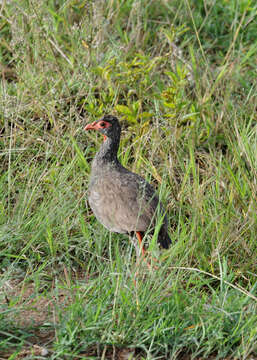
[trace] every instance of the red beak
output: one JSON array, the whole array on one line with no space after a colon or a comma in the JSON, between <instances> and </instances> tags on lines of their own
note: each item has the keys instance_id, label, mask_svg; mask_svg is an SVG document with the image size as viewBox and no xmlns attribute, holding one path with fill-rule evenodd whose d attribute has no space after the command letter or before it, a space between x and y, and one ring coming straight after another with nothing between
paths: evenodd
<instances>
[{"instance_id":1,"label":"red beak","mask_svg":"<svg viewBox=\"0 0 257 360\"><path fill-rule=\"evenodd\" d=\"M96 127L97 122L92 122L94 123L89 124L88 123L84 129L85 131L90 130L94 129L92 130L97 130L97 125Z\"/></svg>"}]
</instances>

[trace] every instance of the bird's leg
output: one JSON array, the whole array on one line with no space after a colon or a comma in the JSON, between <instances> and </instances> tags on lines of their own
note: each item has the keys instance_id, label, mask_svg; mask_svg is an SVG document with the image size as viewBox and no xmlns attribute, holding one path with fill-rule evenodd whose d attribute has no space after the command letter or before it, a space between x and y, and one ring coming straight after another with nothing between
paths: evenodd
<instances>
[{"instance_id":1,"label":"bird's leg","mask_svg":"<svg viewBox=\"0 0 257 360\"><path fill-rule=\"evenodd\" d=\"M145 255L146 255L146 251L144 247L142 242L143 236L144 235L140 232L136 232L137 238L138 238L139 246L139 255L141 251L142 252L142 256L141 258L145 261L147 265L149 270L152 269L152 265L147 261ZM157 263L157 259L153 257L151 257L152 260ZM154 265L155 266L153 266L156 271L158 269L158 267Z\"/></svg>"},{"instance_id":2,"label":"bird's leg","mask_svg":"<svg viewBox=\"0 0 257 360\"><path fill-rule=\"evenodd\" d=\"M140 251L141 251L144 258L145 254L146 250L145 250L143 245L142 243L142 239L143 237L141 232L136 232L136 234L139 244Z\"/></svg>"},{"instance_id":3,"label":"bird's leg","mask_svg":"<svg viewBox=\"0 0 257 360\"><path fill-rule=\"evenodd\" d=\"M142 252L142 256L143 260L145 260L149 269L151 269L151 265L149 264L145 258L145 255L146 251L143 245L142 240L143 237L141 232L136 231L136 235L139 243L140 252Z\"/></svg>"}]
</instances>

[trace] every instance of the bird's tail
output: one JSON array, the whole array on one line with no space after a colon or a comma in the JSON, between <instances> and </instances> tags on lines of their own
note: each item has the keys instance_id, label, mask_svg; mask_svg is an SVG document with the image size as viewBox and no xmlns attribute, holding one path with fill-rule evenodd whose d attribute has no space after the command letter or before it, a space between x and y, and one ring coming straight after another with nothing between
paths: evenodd
<instances>
[{"instance_id":1,"label":"bird's tail","mask_svg":"<svg viewBox=\"0 0 257 360\"><path fill-rule=\"evenodd\" d=\"M166 227L164 223L161 228L158 235L158 241L162 248L168 249L171 244L171 240L168 234L167 229L167 225Z\"/></svg>"}]
</instances>

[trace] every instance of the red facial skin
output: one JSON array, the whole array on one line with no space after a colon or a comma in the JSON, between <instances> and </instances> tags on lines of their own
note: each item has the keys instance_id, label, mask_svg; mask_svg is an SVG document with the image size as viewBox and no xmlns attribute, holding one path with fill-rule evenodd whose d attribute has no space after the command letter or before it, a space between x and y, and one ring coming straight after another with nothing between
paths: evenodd
<instances>
[{"instance_id":1,"label":"red facial skin","mask_svg":"<svg viewBox=\"0 0 257 360\"><path fill-rule=\"evenodd\" d=\"M109 122L105 121L96 121L92 123L85 126L84 130L88 131L89 130L96 130L98 131L109 127L112 125ZM103 137L104 135L104 140L106 140L106 136L104 134Z\"/></svg>"}]
</instances>

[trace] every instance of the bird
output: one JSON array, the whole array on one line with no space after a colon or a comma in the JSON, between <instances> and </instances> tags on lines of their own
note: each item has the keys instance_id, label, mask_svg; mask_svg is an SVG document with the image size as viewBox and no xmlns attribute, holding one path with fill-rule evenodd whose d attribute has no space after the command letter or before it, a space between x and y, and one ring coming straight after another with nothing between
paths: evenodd
<instances>
[{"instance_id":1,"label":"bird","mask_svg":"<svg viewBox=\"0 0 257 360\"><path fill-rule=\"evenodd\" d=\"M117 157L120 142L121 132L121 128L118 118L112 115L104 115L101 119L88 124L84 128L86 131L95 130L102 134L104 139L92 162L88 190L88 198L89 204L96 218L105 227L112 232L131 235L135 232L143 258L146 252L142 241L145 233L153 233L156 226L160 227L157 241L162 248L168 249L171 244L171 240L168 231L168 221L165 209L158 196L154 187L147 182L144 178L122 166ZM161 220L161 226L159 225Z\"/></svg>"}]
</instances>

